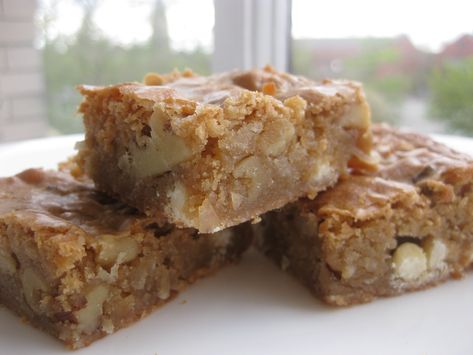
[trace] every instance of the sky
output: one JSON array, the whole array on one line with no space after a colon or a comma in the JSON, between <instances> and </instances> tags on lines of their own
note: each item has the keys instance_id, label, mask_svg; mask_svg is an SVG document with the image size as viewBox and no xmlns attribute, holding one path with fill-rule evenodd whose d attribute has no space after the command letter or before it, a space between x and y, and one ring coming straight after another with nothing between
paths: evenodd
<instances>
[{"instance_id":1,"label":"sky","mask_svg":"<svg viewBox=\"0 0 473 355\"><path fill-rule=\"evenodd\" d=\"M392 37L406 33L417 47L437 52L444 44L457 38L460 34L467 33L473 34L473 0L393 0L389 1L377 0L331 0L327 1L293 0L292 33L295 38L330 38L353 37Z\"/></svg>"},{"instance_id":2,"label":"sky","mask_svg":"<svg viewBox=\"0 0 473 355\"><path fill-rule=\"evenodd\" d=\"M394 1L352 0L293 0L292 33L294 38L330 38L353 37L392 37L406 33L417 47L437 52L445 43L453 40L463 33L473 33L473 0L398 0ZM189 50L198 45L211 50L213 41L214 9L212 0L164 0L172 48L179 50ZM95 14L94 21L103 33L121 43L126 44L146 40L152 34L148 19L153 5L153 0L101 0ZM72 34L79 28L82 17L81 9L74 0L63 0L58 2L57 20L51 34L53 37L59 33ZM41 0L43 6L50 6L54 0Z\"/></svg>"},{"instance_id":3,"label":"sky","mask_svg":"<svg viewBox=\"0 0 473 355\"><path fill-rule=\"evenodd\" d=\"M179 50L194 49L197 45L211 50L213 43L214 9L213 0L164 0L168 25L168 29L171 39L171 47ZM107 36L123 44L128 44L139 41L145 41L151 36L151 28L149 20L154 4L154 0L100 0L94 16L94 21L98 28ZM82 11L76 0L62 0L57 2L57 16L51 36L53 37L60 33L67 35L75 33L82 23ZM55 0L41 0L42 5L46 10L53 5Z\"/></svg>"}]
</instances>

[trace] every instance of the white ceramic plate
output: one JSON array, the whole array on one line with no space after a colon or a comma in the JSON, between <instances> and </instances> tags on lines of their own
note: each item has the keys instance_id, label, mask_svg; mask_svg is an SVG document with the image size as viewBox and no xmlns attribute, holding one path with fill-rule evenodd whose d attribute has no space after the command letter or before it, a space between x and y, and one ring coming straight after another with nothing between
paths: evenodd
<instances>
[{"instance_id":1,"label":"white ceramic plate","mask_svg":"<svg viewBox=\"0 0 473 355\"><path fill-rule=\"evenodd\" d=\"M170 303L134 325L74 353L79 354L141 354L145 355L198 354L268 354L272 355L305 354L362 354L473 355L473 274L459 281L452 281L435 288L394 298L378 300L370 304L340 309L325 306L312 297L308 291L256 252L249 251L238 266L231 266L214 276L198 282ZM10 175L32 166L54 168L57 162L72 154L74 142L81 136L71 136L45 139L0 146L0 176ZM69 354L56 340L24 323L3 307L0 311L0 354ZM473 139L447 136L435 137L456 149L473 154Z\"/></svg>"}]
</instances>

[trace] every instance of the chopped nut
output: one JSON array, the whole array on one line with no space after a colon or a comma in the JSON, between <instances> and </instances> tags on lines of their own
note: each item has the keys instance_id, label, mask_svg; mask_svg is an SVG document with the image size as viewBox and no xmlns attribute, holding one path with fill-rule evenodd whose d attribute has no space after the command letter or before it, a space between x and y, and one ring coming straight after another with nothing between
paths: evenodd
<instances>
[{"instance_id":1,"label":"chopped nut","mask_svg":"<svg viewBox=\"0 0 473 355\"><path fill-rule=\"evenodd\" d=\"M294 123L298 123L302 121L304 119L307 107L307 102L299 96L294 96L289 98L284 101L284 105L289 108L292 112L291 118L293 119Z\"/></svg>"},{"instance_id":2,"label":"chopped nut","mask_svg":"<svg viewBox=\"0 0 473 355\"><path fill-rule=\"evenodd\" d=\"M47 283L39 274L31 268L26 268L21 274L21 280L23 288L24 296L27 303L32 309L38 312L41 312L40 301L41 303L41 293L45 293L50 289Z\"/></svg>"},{"instance_id":3,"label":"chopped nut","mask_svg":"<svg viewBox=\"0 0 473 355\"><path fill-rule=\"evenodd\" d=\"M251 221L251 224L257 224L261 222L262 220L260 216L258 216L254 217Z\"/></svg>"},{"instance_id":4,"label":"chopped nut","mask_svg":"<svg viewBox=\"0 0 473 355\"><path fill-rule=\"evenodd\" d=\"M168 195L170 202L170 206L171 212L175 217L176 219L187 220L185 213L185 209L187 198L187 191L185 186L182 183L176 182L173 190L168 193Z\"/></svg>"},{"instance_id":5,"label":"chopped nut","mask_svg":"<svg viewBox=\"0 0 473 355\"><path fill-rule=\"evenodd\" d=\"M139 178L150 176L159 175L170 170L176 165L187 160L192 156L192 152L183 139L179 137L169 130L165 130L164 125L166 115L160 107L155 107L155 111L151 117L149 123L151 137L142 137L146 143L142 147L136 146L129 147L129 152L127 152L119 160L121 169L130 169L132 174Z\"/></svg>"},{"instance_id":6,"label":"chopped nut","mask_svg":"<svg viewBox=\"0 0 473 355\"><path fill-rule=\"evenodd\" d=\"M399 246L394 253L393 258L393 265L396 275L406 281L412 281L416 279L424 273L427 269L427 258L422 248L413 243L407 242Z\"/></svg>"},{"instance_id":7,"label":"chopped nut","mask_svg":"<svg viewBox=\"0 0 473 355\"><path fill-rule=\"evenodd\" d=\"M258 175L260 168L259 158L255 156L251 156L246 158L239 162L239 163L235 168L233 172L233 174L235 178L247 177L253 177Z\"/></svg>"},{"instance_id":8,"label":"chopped nut","mask_svg":"<svg viewBox=\"0 0 473 355\"><path fill-rule=\"evenodd\" d=\"M164 268L160 268L158 272L159 276L160 274L159 283L158 296L161 300L165 300L169 298L171 293L171 284L169 272L168 270Z\"/></svg>"},{"instance_id":9,"label":"chopped nut","mask_svg":"<svg viewBox=\"0 0 473 355\"><path fill-rule=\"evenodd\" d=\"M243 200L243 196L241 194L233 192L231 192L231 197L232 207L234 210L238 210Z\"/></svg>"},{"instance_id":10,"label":"chopped nut","mask_svg":"<svg viewBox=\"0 0 473 355\"><path fill-rule=\"evenodd\" d=\"M141 257L139 261L138 265L134 265L130 275L131 283L132 287L138 290L142 290L145 288L147 279L148 279L149 275L154 275L156 271L156 264L154 258L150 257Z\"/></svg>"},{"instance_id":11,"label":"chopped nut","mask_svg":"<svg viewBox=\"0 0 473 355\"><path fill-rule=\"evenodd\" d=\"M86 298L87 302L85 307L74 313L78 322L77 329L82 332L87 333L92 333L99 325L100 318L102 314L103 304L107 298L109 293L109 288L105 285L96 285L87 293Z\"/></svg>"},{"instance_id":12,"label":"chopped nut","mask_svg":"<svg viewBox=\"0 0 473 355\"><path fill-rule=\"evenodd\" d=\"M264 154L272 157L277 156L283 153L287 148L292 139L295 137L295 129L292 123L284 119L280 119L273 122L267 125L264 130L260 135L258 145L259 143L260 148Z\"/></svg>"},{"instance_id":13,"label":"chopped nut","mask_svg":"<svg viewBox=\"0 0 473 355\"><path fill-rule=\"evenodd\" d=\"M369 105L364 101L362 105L358 104L347 107L347 108L343 115L341 116L340 121L344 128L358 128L364 130L370 127L371 115Z\"/></svg>"},{"instance_id":14,"label":"chopped nut","mask_svg":"<svg viewBox=\"0 0 473 355\"><path fill-rule=\"evenodd\" d=\"M220 218L216 212L212 202L211 203L208 197L202 203L198 210L199 216L199 227L198 227L201 231L205 231L207 233L214 233L224 228L220 224Z\"/></svg>"},{"instance_id":15,"label":"chopped nut","mask_svg":"<svg viewBox=\"0 0 473 355\"><path fill-rule=\"evenodd\" d=\"M115 264L119 264L126 263L136 258L140 251L139 243L134 239L130 237L126 237L122 236L120 237L106 234L108 235L103 235L98 238L98 248L97 261L103 266L111 266Z\"/></svg>"},{"instance_id":16,"label":"chopped nut","mask_svg":"<svg viewBox=\"0 0 473 355\"><path fill-rule=\"evenodd\" d=\"M16 271L17 265L16 261L11 254L6 252L2 250L0 250L0 272L3 272L11 275L15 273Z\"/></svg>"},{"instance_id":17,"label":"chopped nut","mask_svg":"<svg viewBox=\"0 0 473 355\"><path fill-rule=\"evenodd\" d=\"M113 322L111 319L104 319L102 322L102 329L105 333L110 334L112 334L115 330Z\"/></svg>"},{"instance_id":18,"label":"chopped nut","mask_svg":"<svg viewBox=\"0 0 473 355\"><path fill-rule=\"evenodd\" d=\"M268 187L270 184L270 180L269 176L266 172L260 159L256 156L251 156L244 159L238 163L233 172L233 176L236 178L245 178L250 180L250 184L248 194L248 199L253 202L259 195L258 191L263 187Z\"/></svg>"},{"instance_id":19,"label":"chopped nut","mask_svg":"<svg viewBox=\"0 0 473 355\"><path fill-rule=\"evenodd\" d=\"M433 269L441 267L444 263L447 256L448 251L446 245L440 240L432 237L428 237L423 241L422 246L427 258L428 267Z\"/></svg>"}]
</instances>

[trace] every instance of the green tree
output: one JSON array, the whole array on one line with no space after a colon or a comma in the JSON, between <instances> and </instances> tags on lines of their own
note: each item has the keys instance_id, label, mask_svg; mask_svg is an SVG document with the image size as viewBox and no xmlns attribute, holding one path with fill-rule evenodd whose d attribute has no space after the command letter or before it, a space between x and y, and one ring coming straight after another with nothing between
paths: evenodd
<instances>
[{"instance_id":1,"label":"green tree","mask_svg":"<svg viewBox=\"0 0 473 355\"><path fill-rule=\"evenodd\" d=\"M129 81L140 81L147 72L152 71L167 72L176 68L182 69L189 67L199 73L206 74L210 72L210 57L208 52L198 47L191 51L173 51L170 47L170 38L168 32L164 5L162 0L156 0L150 18L152 29L152 35L148 41L125 46L121 45L112 38L107 38L96 26L93 19L99 0L76 0L83 12L83 19L79 30L71 36L60 35L52 39L50 30L57 18L57 2L52 2L51 7L43 10L40 24L43 31L43 59L46 87L46 95L48 110L48 120L53 130L59 133L72 133L82 131L82 123L80 117L74 117L76 109L82 98L75 89L78 84L84 83L98 85L104 85Z\"/></svg>"},{"instance_id":2,"label":"green tree","mask_svg":"<svg viewBox=\"0 0 473 355\"><path fill-rule=\"evenodd\" d=\"M292 71L296 74L316 78L315 67L313 61L314 59L312 54L312 50L310 44L305 40L300 40L294 39L292 42Z\"/></svg>"},{"instance_id":3,"label":"green tree","mask_svg":"<svg viewBox=\"0 0 473 355\"><path fill-rule=\"evenodd\" d=\"M361 81L364 85L366 92L368 101L371 107L373 120L387 122L394 124L399 121L400 111L400 104L411 91L412 82L409 76L398 71L382 73L382 68L391 66L396 67L402 59L401 54L398 49L394 47L391 39L365 39L362 44L361 54L352 59L348 60L346 73L347 77Z\"/></svg>"},{"instance_id":4,"label":"green tree","mask_svg":"<svg viewBox=\"0 0 473 355\"><path fill-rule=\"evenodd\" d=\"M473 57L459 61L446 63L442 66L433 70L429 83L431 95L430 106L431 115L435 118L446 122L451 130L466 133L473 133Z\"/></svg>"}]
</instances>

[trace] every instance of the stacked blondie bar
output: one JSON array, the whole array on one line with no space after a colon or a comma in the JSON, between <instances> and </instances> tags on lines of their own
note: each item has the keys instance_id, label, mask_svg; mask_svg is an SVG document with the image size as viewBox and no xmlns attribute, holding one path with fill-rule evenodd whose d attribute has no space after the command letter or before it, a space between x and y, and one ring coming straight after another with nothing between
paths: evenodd
<instances>
[{"instance_id":1,"label":"stacked blondie bar","mask_svg":"<svg viewBox=\"0 0 473 355\"><path fill-rule=\"evenodd\" d=\"M234 71L202 78L189 71L147 75L144 82L98 87L80 86L84 99L80 107L86 131L84 142L78 143L78 155L62 165L60 171L28 170L13 177L0 179L0 302L73 348L80 348L143 317L197 279L214 272L230 262L236 261L252 242L286 270L290 271L326 302L337 305L349 305L432 285L453 276L458 277L473 261L472 184L473 160L419 135L402 133L386 126L371 127L369 108L360 84L344 81L315 82L266 68L256 70Z\"/></svg>"}]
</instances>

